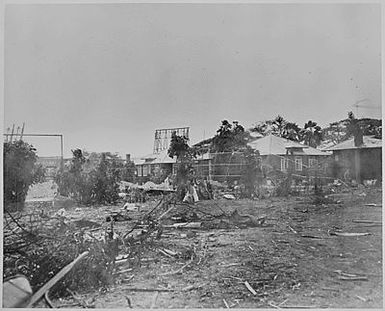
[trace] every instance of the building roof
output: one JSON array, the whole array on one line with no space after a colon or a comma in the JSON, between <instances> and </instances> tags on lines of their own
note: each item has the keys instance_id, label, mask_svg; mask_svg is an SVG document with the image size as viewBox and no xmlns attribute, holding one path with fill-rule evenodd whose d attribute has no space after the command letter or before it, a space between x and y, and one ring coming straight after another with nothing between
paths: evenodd
<instances>
[{"instance_id":1,"label":"building roof","mask_svg":"<svg viewBox=\"0 0 385 311\"><path fill-rule=\"evenodd\" d=\"M134 158L133 160L135 164L135 165L148 164L165 164L176 163L176 158L170 158L168 155L168 150L164 150L157 154L149 154L140 158Z\"/></svg>"},{"instance_id":2,"label":"building roof","mask_svg":"<svg viewBox=\"0 0 385 311\"><path fill-rule=\"evenodd\" d=\"M329 148L326 149L330 151L341 150L355 149L372 148L382 148L382 140L371 136L363 136L363 144L357 148L354 144L354 138L344 141Z\"/></svg>"},{"instance_id":3,"label":"building roof","mask_svg":"<svg viewBox=\"0 0 385 311\"><path fill-rule=\"evenodd\" d=\"M320 156L326 156L330 154L328 153L309 146L290 140L272 135L269 135L262 138L253 141L247 144L252 148L259 151L260 155L286 155L288 149L296 149L293 154L301 155Z\"/></svg>"}]
</instances>

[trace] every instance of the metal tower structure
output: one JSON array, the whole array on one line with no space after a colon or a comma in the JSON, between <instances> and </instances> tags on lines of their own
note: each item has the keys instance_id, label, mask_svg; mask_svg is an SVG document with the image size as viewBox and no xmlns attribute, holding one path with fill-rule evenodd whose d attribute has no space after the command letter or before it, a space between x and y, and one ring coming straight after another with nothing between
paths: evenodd
<instances>
[{"instance_id":1,"label":"metal tower structure","mask_svg":"<svg viewBox=\"0 0 385 311\"><path fill-rule=\"evenodd\" d=\"M164 150L168 150L172 135L174 132L179 136L183 136L187 138L189 141L189 127L182 127L178 128L158 129L155 132L154 146L153 153L157 154Z\"/></svg>"}]
</instances>

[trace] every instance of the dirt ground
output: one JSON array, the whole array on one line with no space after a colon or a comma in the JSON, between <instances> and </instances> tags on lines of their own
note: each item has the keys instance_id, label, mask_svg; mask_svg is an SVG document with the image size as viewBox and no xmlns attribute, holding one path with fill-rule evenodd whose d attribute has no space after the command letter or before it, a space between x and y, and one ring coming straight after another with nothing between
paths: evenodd
<instances>
[{"instance_id":1,"label":"dirt ground","mask_svg":"<svg viewBox=\"0 0 385 311\"><path fill-rule=\"evenodd\" d=\"M140 267L130 267L128 263L118 265L115 283L104 290L79 293L83 301L88 301L97 308L212 308L382 308L382 190L369 188L330 195L327 203L315 205L311 197L272 198L261 200L217 200L197 202L191 209L201 216L204 211L212 214L237 210L239 214L266 218L263 226L225 229L167 229L155 246L143 253ZM101 223L111 207L90 207L82 210L66 209L74 218L83 217ZM181 250L192 249L199 255L193 260L179 256L167 256L157 251L160 247L177 252ZM53 301L56 306L70 306L75 300L67 298ZM133 219L154 206L155 201L144 205L140 212L132 212ZM362 236L337 236L333 232L370 233ZM129 226L129 222L118 222L116 231L124 232Z\"/></svg>"}]
</instances>

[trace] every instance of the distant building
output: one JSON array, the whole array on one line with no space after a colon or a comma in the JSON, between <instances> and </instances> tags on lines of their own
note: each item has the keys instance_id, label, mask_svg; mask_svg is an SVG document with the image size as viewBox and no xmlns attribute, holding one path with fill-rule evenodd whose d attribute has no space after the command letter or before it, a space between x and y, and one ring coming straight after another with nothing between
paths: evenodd
<instances>
[{"instance_id":1,"label":"distant building","mask_svg":"<svg viewBox=\"0 0 385 311\"><path fill-rule=\"evenodd\" d=\"M133 159L136 169L138 180L140 182L145 182L149 180L150 176L161 174L167 175L175 173L175 168L176 158L169 158L167 149L160 152L155 154L150 154L139 158Z\"/></svg>"},{"instance_id":2,"label":"distant building","mask_svg":"<svg viewBox=\"0 0 385 311\"><path fill-rule=\"evenodd\" d=\"M268 171L277 171L296 173L299 175L307 175L311 172L318 171L325 171L327 164L327 159L330 157L331 153L323 151L286 139L270 135L265 137L256 139L247 145L259 152L258 163ZM207 145L207 151L195 159L192 164L196 177L201 178L208 178L211 180L223 181L228 180L240 180L245 171L246 159L243 151L216 153L210 153ZM167 149L161 152L134 159L138 180L140 182L145 182L149 180L151 176L162 174L164 176L176 173L177 163L176 158L170 158L167 153Z\"/></svg>"},{"instance_id":3,"label":"distant building","mask_svg":"<svg viewBox=\"0 0 385 311\"><path fill-rule=\"evenodd\" d=\"M318 169L325 170L327 165L327 160L330 155L330 153L290 140L272 135L270 135L257 139L249 143L248 146L259 151L262 167L271 170L296 173L300 175L306 175L310 170L318 168Z\"/></svg>"},{"instance_id":4,"label":"distant building","mask_svg":"<svg viewBox=\"0 0 385 311\"><path fill-rule=\"evenodd\" d=\"M60 169L62 161L61 157L57 157L53 156L54 157L38 157L36 164L41 164L46 170L46 178L51 179L55 176L56 172Z\"/></svg>"},{"instance_id":5,"label":"distant building","mask_svg":"<svg viewBox=\"0 0 385 311\"><path fill-rule=\"evenodd\" d=\"M334 176L338 178L350 179L354 179L359 182L365 180L376 179L381 180L382 176L382 140L369 136L363 136L363 143L358 146L355 145L354 138L347 140L327 149L328 150L333 152L333 156Z\"/></svg>"}]
</instances>

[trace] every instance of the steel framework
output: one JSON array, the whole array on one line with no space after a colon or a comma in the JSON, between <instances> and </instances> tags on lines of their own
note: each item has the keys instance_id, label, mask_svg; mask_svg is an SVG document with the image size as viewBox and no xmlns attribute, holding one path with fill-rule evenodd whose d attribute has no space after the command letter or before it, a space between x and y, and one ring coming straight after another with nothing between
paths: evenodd
<instances>
[{"instance_id":1,"label":"steel framework","mask_svg":"<svg viewBox=\"0 0 385 311\"><path fill-rule=\"evenodd\" d=\"M179 128L157 129L155 132L154 146L153 153L157 154L164 150L168 150L172 135L174 132L179 136L183 136L189 140L189 127L181 127Z\"/></svg>"}]
</instances>

